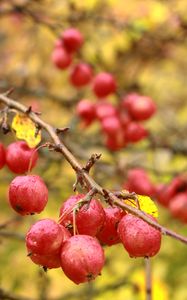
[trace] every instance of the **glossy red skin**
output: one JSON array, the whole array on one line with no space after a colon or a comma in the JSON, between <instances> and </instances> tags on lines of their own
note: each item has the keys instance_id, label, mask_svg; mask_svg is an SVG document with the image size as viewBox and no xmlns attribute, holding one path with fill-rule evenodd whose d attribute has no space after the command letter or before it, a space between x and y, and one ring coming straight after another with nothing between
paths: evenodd
<instances>
[{"instance_id":1,"label":"glossy red skin","mask_svg":"<svg viewBox=\"0 0 187 300\"><path fill-rule=\"evenodd\" d=\"M55 47L52 53L52 57L51 58L53 63L57 68L61 69L65 69L69 67L72 62L72 57L70 53L68 53L64 47L56 46L58 47Z\"/></svg>"},{"instance_id":2,"label":"glossy red skin","mask_svg":"<svg viewBox=\"0 0 187 300\"><path fill-rule=\"evenodd\" d=\"M17 142L15 142L10 144L7 148L6 153L6 163L8 167L13 173L18 174L22 174L28 171L28 170L30 166L30 162L32 159L31 167L30 169L32 170L36 164L38 159L38 153L36 149L32 149L28 147L28 146L25 142L21 141Z\"/></svg>"},{"instance_id":3,"label":"glossy red skin","mask_svg":"<svg viewBox=\"0 0 187 300\"><path fill-rule=\"evenodd\" d=\"M110 94L115 92L116 90L116 82L112 74L106 72L102 72L95 76L95 77L93 80L93 91L97 97L102 98L107 96Z\"/></svg>"},{"instance_id":4,"label":"glossy red skin","mask_svg":"<svg viewBox=\"0 0 187 300\"><path fill-rule=\"evenodd\" d=\"M97 119L101 121L106 118L109 117L117 116L118 114L117 109L110 103L102 101L102 102L97 103L95 107L96 113L96 115Z\"/></svg>"},{"instance_id":5,"label":"glossy red skin","mask_svg":"<svg viewBox=\"0 0 187 300\"><path fill-rule=\"evenodd\" d=\"M172 215L173 216L178 219L185 223L187 223L187 192L183 193L180 193L178 194L170 200L169 207L169 209Z\"/></svg>"},{"instance_id":6,"label":"glossy red skin","mask_svg":"<svg viewBox=\"0 0 187 300\"><path fill-rule=\"evenodd\" d=\"M110 246L121 242L117 232L117 228L119 223L122 218L126 213L124 211L117 207L106 207L108 208L104 208L105 214L105 221L103 226L101 230L98 234L97 237L101 244Z\"/></svg>"},{"instance_id":7,"label":"glossy red skin","mask_svg":"<svg viewBox=\"0 0 187 300\"><path fill-rule=\"evenodd\" d=\"M125 130L125 137L126 135L127 142L135 143L147 137L148 136L148 132L141 124L134 122L130 122Z\"/></svg>"},{"instance_id":8,"label":"glossy red skin","mask_svg":"<svg viewBox=\"0 0 187 300\"><path fill-rule=\"evenodd\" d=\"M84 39L81 33L78 29L74 28L69 28L65 30L62 35L63 42L65 47L68 51L73 52L77 51L82 45L84 41Z\"/></svg>"},{"instance_id":9,"label":"glossy red skin","mask_svg":"<svg viewBox=\"0 0 187 300\"><path fill-rule=\"evenodd\" d=\"M125 249L126 249L129 254L130 257L151 257L157 254L160 249L161 243L161 235L160 231L156 229L141 219L137 217L130 214L126 214L121 220L118 226L118 233L121 240ZM155 220L152 216L148 216L152 219Z\"/></svg>"},{"instance_id":10,"label":"glossy red skin","mask_svg":"<svg viewBox=\"0 0 187 300\"><path fill-rule=\"evenodd\" d=\"M104 118L101 122L101 127L103 131L104 132L109 135L113 135L111 136L117 135L122 128L121 129L121 124L119 118L116 116L112 116Z\"/></svg>"},{"instance_id":11,"label":"glossy red skin","mask_svg":"<svg viewBox=\"0 0 187 300\"><path fill-rule=\"evenodd\" d=\"M5 149L2 143L0 143L0 168L1 170L4 166L6 162L6 154Z\"/></svg>"},{"instance_id":12,"label":"glossy red skin","mask_svg":"<svg viewBox=\"0 0 187 300\"><path fill-rule=\"evenodd\" d=\"M29 252L42 255L51 255L58 254L62 245L62 243L66 241L70 235L66 228L60 225L53 220L51 219L42 219L33 224L27 233L26 238L26 245L28 250L29 248Z\"/></svg>"},{"instance_id":13,"label":"glossy red skin","mask_svg":"<svg viewBox=\"0 0 187 300\"><path fill-rule=\"evenodd\" d=\"M30 255L29 256L30 259L36 264L44 267L50 269L57 268L61 267L60 250L58 254L46 255L42 255L34 253ZM32 252L31 251L30 252L28 248L28 253Z\"/></svg>"},{"instance_id":14,"label":"glossy red skin","mask_svg":"<svg viewBox=\"0 0 187 300\"><path fill-rule=\"evenodd\" d=\"M104 210L102 206L98 200L94 199L92 199L89 205L89 207L87 207L87 205L82 206L80 210L76 213L76 224L77 232L80 234L84 234L94 236L96 236L99 231L103 225L105 219L105 215ZM60 216L65 213L65 218L59 223L61 224L67 228L72 232L73 224L73 212L68 213L71 210L75 207L77 202L82 199L85 195L81 194L77 195L75 195L70 197L70 198L65 201L60 209Z\"/></svg>"},{"instance_id":15,"label":"glossy red skin","mask_svg":"<svg viewBox=\"0 0 187 300\"><path fill-rule=\"evenodd\" d=\"M139 121L143 121L149 119L156 111L156 106L152 99L150 97L138 95L137 96L136 98L135 96L130 98L125 102L124 101L124 106L126 106L127 110L134 120Z\"/></svg>"},{"instance_id":16,"label":"glossy red skin","mask_svg":"<svg viewBox=\"0 0 187 300\"><path fill-rule=\"evenodd\" d=\"M80 63L76 65L75 65L72 70L70 76L70 81L72 84L73 85L78 88L86 85L90 83L91 79L92 79L93 73L91 66L85 63Z\"/></svg>"},{"instance_id":17,"label":"glossy red skin","mask_svg":"<svg viewBox=\"0 0 187 300\"><path fill-rule=\"evenodd\" d=\"M153 184L151 182L145 170L141 169L133 169L128 171L127 180L124 185L124 188L131 192L134 192L138 194L143 195L151 196L155 195L155 188Z\"/></svg>"},{"instance_id":18,"label":"glossy red skin","mask_svg":"<svg viewBox=\"0 0 187 300\"><path fill-rule=\"evenodd\" d=\"M35 175L28 175L26 176L19 176L15 177L13 181L10 183L9 190L9 200L10 204L14 210L18 213L22 215L26 215L30 214L39 213L44 209L47 203L48 199L48 190L44 182L39 176Z\"/></svg>"},{"instance_id":19,"label":"glossy red skin","mask_svg":"<svg viewBox=\"0 0 187 300\"><path fill-rule=\"evenodd\" d=\"M75 283L78 284L90 281L95 279L100 273L104 265L105 259L103 250L97 239L93 237L86 235L74 235L63 244L61 252L61 266L66 276Z\"/></svg>"}]
</instances>

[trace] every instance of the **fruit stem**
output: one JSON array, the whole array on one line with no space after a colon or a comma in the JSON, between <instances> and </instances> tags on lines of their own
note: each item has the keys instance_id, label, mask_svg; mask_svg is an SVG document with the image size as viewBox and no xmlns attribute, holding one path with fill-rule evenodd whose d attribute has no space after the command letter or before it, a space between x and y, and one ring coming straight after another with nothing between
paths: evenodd
<instances>
[{"instance_id":1,"label":"fruit stem","mask_svg":"<svg viewBox=\"0 0 187 300\"><path fill-rule=\"evenodd\" d=\"M152 300L152 281L151 266L151 262L149 257L145 257L145 286L146 300Z\"/></svg>"}]
</instances>

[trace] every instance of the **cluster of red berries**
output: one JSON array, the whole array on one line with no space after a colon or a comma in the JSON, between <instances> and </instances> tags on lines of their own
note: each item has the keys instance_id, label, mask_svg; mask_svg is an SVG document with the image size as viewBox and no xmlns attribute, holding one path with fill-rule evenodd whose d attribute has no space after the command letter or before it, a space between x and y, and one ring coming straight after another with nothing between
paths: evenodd
<instances>
[{"instance_id":1,"label":"cluster of red berries","mask_svg":"<svg viewBox=\"0 0 187 300\"><path fill-rule=\"evenodd\" d=\"M105 140L105 144L107 148L113 151L117 151L126 146L130 143L136 143L140 141L148 136L148 130L142 125L142 121L148 120L156 111L156 107L153 101L150 97L140 95L136 93L130 93L123 97L117 107L105 99L96 103L86 99L80 101L77 106L77 112L78 116L82 119L85 125L89 125L94 121L99 121L101 126L102 133L104 134Z\"/></svg>"},{"instance_id":2,"label":"cluster of red berries","mask_svg":"<svg viewBox=\"0 0 187 300\"><path fill-rule=\"evenodd\" d=\"M187 223L187 175L181 175L176 177L168 184L161 184L155 185L151 180L145 170L140 168L136 168L128 171L127 178L124 184L123 183L123 188L127 189L128 191L137 193L137 194L150 196L155 198L160 204L169 209L172 216L178 219L184 223Z\"/></svg>"},{"instance_id":3,"label":"cluster of red berries","mask_svg":"<svg viewBox=\"0 0 187 300\"><path fill-rule=\"evenodd\" d=\"M156 194L156 198L160 204L161 204L165 207L168 208L172 216L178 219L184 223L187 223L187 176L185 175L181 175L174 178L173 179L169 184L161 184L157 186Z\"/></svg>"},{"instance_id":4,"label":"cluster of red berries","mask_svg":"<svg viewBox=\"0 0 187 300\"><path fill-rule=\"evenodd\" d=\"M77 106L77 115L83 120L84 126L90 125L93 121L97 120L100 122L102 131L105 137L105 144L107 148L113 151L117 151L124 147L129 143L136 143L148 136L148 132L144 127L141 122L150 118L156 112L156 105L150 97L140 95L136 93L131 93L123 97L120 103L117 107L106 101L106 97L116 92L117 85L116 80L113 75L107 72L102 72L94 76L92 67L84 62L78 64L73 66L70 72L70 82L74 87L79 88L91 83L93 92L97 99L102 100L98 103L94 103L90 100L86 99L82 99ZM72 62L72 56L83 44L84 40L80 31L74 28L70 28L65 30L62 35L56 42L55 48L52 54L52 60L56 67L63 69L67 68Z\"/></svg>"},{"instance_id":5,"label":"cluster of red berries","mask_svg":"<svg viewBox=\"0 0 187 300\"><path fill-rule=\"evenodd\" d=\"M118 207L111 207L103 208L99 200L93 198L89 203L83 204L85 194L80 194L72 196L63 203L60 209L60 217L58 223L50 219L44 219L37 222L31 227L26 236L26 244L29 256L34 263L44 266L46 268L56 268L61 267L67 277L77 284L89 281L94 279L100 274L105 262L104 250L102 246L106 245L110 246L121 242L131 257L150 257L156 255L160 249L161 241L161 232L152 227L142 220L130 214L127 214Z\"/></svg>"},{"instance_id":6,"label":"cluster of red berries","mask_svg":"<svg viewBox=\"0 0 187 300\"><path fill-rule=\"evenodd\" d=\"M73 54L74 54L79 50L82 45L84 41L84 39L80 31L74 28L70 28L66 30L65 30L60 38L58 38L55 44L55 47L52 54L52 61L57 68L60 69L64 69L68 68L71 64L73 59ZM83 87L91 82L93 76L93 72L92 68L89 64L82 62L73 66L70 72L70 83L77 88Z\"/></svg>"},{"instance_id":7,"label":"cluster of red berries","mask_svg":"<svg viewBox=\"0 0 187 300\"><path fill-rule=\"evenodd\" d=\"M58 223L51 219L43 219L36 222L29 230L26 235L26 244L28 255L33 262L46 268L57 268L61 267L67 277L77 284L89 281L94 279L101 273L105 260L103 245L111 246L115 244L122 243L131 257L151 257L158 253L161 243L161 233L139 218L125 212L117 207L108 207L104 208L99 200L93 199L86 203L84 194L80 194L72 196L63 203L60 210ZM36 175L19 175L13 179L9 187L9 200L10 204L15 211L21 215L27 215L42 212L46 205L48 200L48 190L42 178ZM8 146L6 151L1 143L0 149L0 164L2 168L7 163L10 169L19 174L26 172L33 156L34 156L32 168L36 163L38 156L37 151L31 149L23 142L15 142ZM14 150L11 155L12 148Z\"/></svg>"}]
</instances>

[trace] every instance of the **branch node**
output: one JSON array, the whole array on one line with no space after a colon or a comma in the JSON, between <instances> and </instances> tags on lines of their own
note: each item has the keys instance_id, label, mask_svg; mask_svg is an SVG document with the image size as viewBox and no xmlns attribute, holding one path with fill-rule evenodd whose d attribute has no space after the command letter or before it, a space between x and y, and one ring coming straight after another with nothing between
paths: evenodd
<instances>
[{"instance_id":1,"label":"branch node","mask_svg":"<svg viewBox=\"0 0 187 300\"><path fill-rule=\"evenodd\" d=\"M102 189L103 195L105 199L105 200L109 205L113 206L113 201L111 200L110 193L108 190L104 189Z\"/></svg>"},{"instance_id":2,"label":"branch node","mask_svg":"<svg viewBox=\"0 0 187 300\"><path fill-rule=\"evenodd\" d=\"M56 128L56 133L57 135L62 133L62 134L67 132L69 129L69 127L64 127L66 128Z\"/></svg>"},{"instance_id":3,"label":"branch node","mask_svg":"<svg viewBox=\"0 0 187 300\"><path fill-rule=\"evenodd\" d=\"M88 174L90 170L96 162L98 160L99 160L102 154L92 154L87 163L85 167L82 168L82 170L86 171Z\"/></svg>"}]
</instances>

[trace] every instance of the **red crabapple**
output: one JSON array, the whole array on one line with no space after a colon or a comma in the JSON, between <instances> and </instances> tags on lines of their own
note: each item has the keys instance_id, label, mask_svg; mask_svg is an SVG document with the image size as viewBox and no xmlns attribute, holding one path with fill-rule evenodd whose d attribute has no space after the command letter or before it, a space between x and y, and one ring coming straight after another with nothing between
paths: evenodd
<instances>
[{"instance_id":1,"label":"red crabapple","mask_svg":"<svg viewBox=\"0 0 187 300\"><path fill-rule=\"evenodd\" d=\"M139 94L132 94L131 97L124 98L123 103L124 107L126 107L130 115L137 121L141 121L149 119L156 111L156 106L152 99L150 97L138 95Z\"/></svg>"},{"instance_id":2,"label":"red crabapple","mask_svg":"<svg viewBox=\"0 0 187 300\"><path fill-rule=\"evenodd\" d=\"M1 170L4 166L6 162L6 152L4 147L2 143L0 143L0 168Z\"/></svg>"},{"instance_id":3,"label":"red crabapple","mask_svg":"<svg viewBox=\"0 0 187 300\"><path fill-rule=\"evenodd\" d=\"M103 226L97 236L97 237L101 244L107 245L110 246L116 244L121 242L117 233L117 228L119 223L122 218L126 213L124 211L117 207L106 207L108 208L104 208L105 214L105 221Z\"/></svg>"},{"instance_id":4,"label":"red crabapple","mask_svg":"<svg viewBox=\"0 0 187 300\"><path fill-rule=\"evenodd\" d=\"M64 46L67 50L68 51L73 52L78 50L82 45L84 41L83 37L81 33L78 29L74 28L68 28L63 32L62 37L64 45Z\"/></svg>"},{"instance_id":5,"label":"red crabapple","mask_svg":"<svg viewBox=\"0 0 187 300\"><path fill-rule=\"evenodd\" d=\"M36 213L40 213L45 207L47 203L48 199L48 190L43 180L39 176L35 175L29 175L25 176L18 176L14 178L9 187L9 201L12 208L18 213L22 215L32 214Z\"/></svg>"},{"instance_id":6,"label":"red crabapple","mask_svg":"<svg viewBox=\"0 0 187 300\"><path fill-rule=\"evenodd\" d=\"M29 230L26 235L26 246L29 252L42 255L51 255L58 254L60 250L62 243L66 241L69 234L66 228L60 225L53 220L51 219L42 219L33 224Z\"/></svg>"},{"instance_id":7,"label":"red crabapple","mask_svg":"<svg viewBox=\"0 0 187 300\"><path fill-rule=\"evenodd\" d=\"M118 226L118 233L121 240L130 257L151 257L157 254L160 249L161 243L161 232L150 225L143 220L133 215L129 214L126 214L121 220ZM148 216L152 219L155 220L152 216Z\"/></svg>"},{"instance_id":8,"label":"red crabapple","mask_svg":"<svg viewBox=\"0 0 187 300\"><path fill-rule=\"evenodd\" d=\"M172 215L173 216L177 218L182 221L182 222L187 223L187 192L179 193L174 196L170 201L169 205L169 209Z\"/></svg>"},{"instance_id":9,"label":"red crabapple","mask_svg":"<svg viewBox=\"0 0 187 300\"><path fill-rule=\"evenodd\" d=\"M169 184L165 185L159 185L157 188L156 197L159 203L166 207L168 206L172 198L176 196L179 193L187 192L187 182L186 178L181 176L178 176L172 179L172 180Z\"/></svg>"},{"instance_id":10,"label":"red crabapple","mask_svg":"<svg viewBox=\"0 0 187 300\"><path fill-rule=\"evenodd\" d=\"M70 81L72 84L74 86L78 88L86 85L91 81L93 74L93 72L91 66L85 63L80 63L76 65L75 65L71 71L70 76Z\"/></svg>"},{"instance_id":11,"label":"red crabapple","mask_svg":"<svg viewBox=\"0 0 187 300\"><path fill-rule=\"evenodd\" d=\"M55 66L60 69L65 69L69 67L72 61L72 57L70 53L68 53L64 47L56 46L58 47L55 47L52 53L52 61Z\"/></svg>"},{"instance_id":12,"label":"red crabapple","mask_svg":"<svg viewBox=\"0 0 187 300\"><path fill-rule=\"evenodd\" d=\"M110 94L115 92L116 90L116 82L112 74L106 72L102 72L102 73L97 74L93 80L93 90L97 97L102 98L109 95Z\"/></svg>"},{"instance_id":13,"label":"red crabapple","mask_svg":"<svg viewBox=\"0 0 187 300\"><path fill-rule=\"evenodd\" d=\"M59 268L61 265L60 255L60 251L56 254L46 255L42 255L34 253L30 253L32 252L28 249L28 255L31 260L36 264L44 267L45 268L51 269L55 268Z\"/></svg>"},{"instance_id":14,"label":"red crabapple","mask_svg":"<svg viewBox=\"0 0 187 300\"><path fill-rule=\"evenodd\" d=\"M102 206L98 200L94 199L92 199L89 204L85 204L75 213L76 228L79 234L84 234L94 236L97 234L103 225L105 219L105 215L104 210ZM73 210L76 206L77 202L81 200L86 195L80 194L78 195L74 195L69 198L65 201L60 209L60 217L61 221L60 224L61 224L72 231L73 225Z\"/></svg>"},{"instance_id":15,"label":"red crabapple","mask_svg":"<svg viewBox=\"0 0 187 300\"><path fill-rule=\"evenodd\" d=\"M134 122L130 122L126 128L125 130L125 134L127 141L128 142L135 143L147 137L148 136L148 132L141 124Z\"/></svg>"},{"instance_id":16,"label":"red crabapple","mask_svg":"<svg viewBox=\"0 0 187 300\"><path fill-rule=\"evenodd\" d=\"M121 124L119 118L116 116L110 116L112 117L108 117L104 118L101 122L101 125L103 132L107 134L108 135L117 135L121 129Z\"/></svg>"},{"instance_id":17,"label":"red crabapple","mask_svg":"<svg viewBox=\"0 0 187 300\"><path fill-rule=\"evenodd\" d=\"M91 124L92 122L95 118L95 106L91 101L86 99L82 99L77 105L76 109L77 115L85 121L87 125Z\"/></svg>"},{"instance_id":18,"label":"red crabapple","mask_svg":"<svg viewBox=\"0 0 187 300\"><path fill-rule=\"evenodd\" d=\"M134 92L132 92L128 94L123 97L122 100L121 104L123 108L125 108L128 112L129 107L133 101L134 102L137 101L137 100L139 96L140 95Z\"/></svg>"},{"instance_id":19,"label":"red crabapple","mask_svg":"<svg viewBox=\"0 0 187 300\"><path fill-rule=\"evenodd\" d=\"M104 101L97 103L95 106L96 115L97 119L101 121L106 118L109 117L117 116L117 109L110 103Z\"/></svg>"},{"instance_id":20,"label":"red crabapple","mask_svg":"<svg viewBox=\"0 0 187 300\"><path fill-rule=\"evenodd\" d=\"M29 148L26 142L20 141L12 143L7 147L6 154L6 162L8 167L13 173L20 174L27 172L30 165L30 169L32 169L36 164L38 157L38 152L34 149Z\"/></svg>"},{"instance_id":21,"label":"red crabapple","mask_svg":"<svg viewBox=\"0 0 187 300\"><path fill-rule=\"evenodd\" d=\"M105 144L105 145L109 150L113 151L117 151L121 149L127 145L127 142L126 142L123 134L120 130L116 136L106 135Z\"/></svg>"},{"instance_id":22,"label":"red crabapple","mask_svg":"<svg viewBox=\"0 0 187 300\"><path fill-rule=\"evenodd\" d=\"M103 250L97 239L91 236L83 235L74 235L63 244L61 252L61 266L66 276L75 283L78 284L90 281L95 279L100 273L104 265L105 259Z\"/></svg>"},{"instance_id":23,"label":"red crabapple","mask_svg":"<svg viewBox=\"0 0 187 300\"><path fill-rule=\"evenodd\" d=\"M153 184L151 182L147 174L144 169L136 168L138 169L133 169L128 171L127 178L127 180L124 185L124 188L131 192L134 192L141 195L153 196L155 193L155 188Z\"/></svg>"}]
</instances>

